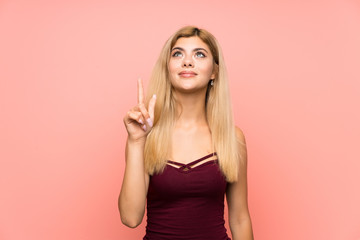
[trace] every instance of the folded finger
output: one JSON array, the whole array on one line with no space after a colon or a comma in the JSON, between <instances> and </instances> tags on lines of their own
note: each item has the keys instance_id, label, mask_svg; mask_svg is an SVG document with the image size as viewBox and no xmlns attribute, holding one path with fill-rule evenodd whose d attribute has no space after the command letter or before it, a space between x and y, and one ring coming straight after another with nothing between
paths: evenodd
<instances>
[{"instance_id":1,"label":"folded finger","mask_svg":"<svg viewBox=\"0 0 360 240\"><path fill-rule=\"evenodd\" d=\"M127 113L127 117L129 121L128 120L128 124L130 121L134 121L142 125L144 124L144 118L141 112L135 111L130 111Z\"/></svg>"},{"instance_id":2,"label":"folded finger","mask_svg":"<svg viewBox=\"0 0 360 240\"><path fill-rule=\"evenodd\" d=\"M139 105L139 110L140 110L147 123L151 128L153 125L152 119L151 119L149 114L147 110L146 109L144 104L139 104L138 107Z\"/></svg>"}]
</instances>

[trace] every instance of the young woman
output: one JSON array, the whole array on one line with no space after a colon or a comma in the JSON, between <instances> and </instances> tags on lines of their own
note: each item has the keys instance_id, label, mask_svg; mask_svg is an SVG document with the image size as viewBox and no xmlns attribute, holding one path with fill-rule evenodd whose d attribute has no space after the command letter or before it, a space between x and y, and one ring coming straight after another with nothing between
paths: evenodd
<instances>
[{"instance_id":1,"label":"young woman","mask_svg":"<svg viewBox=\"0 0 360 240\"><path fill-rule=\"evenodd\" d=\"M226 193L230 230L234 240L248 240L253 239L252 227L247 202L247 160L245 140L242 131L234 126L225 66L220 47L213 35L203 29L187 26L177 31L165 44L153 71L146 100L144 96L142 81L138 79L138 104L128 112L124 118L124 123L128 133L126 148L126 166L119 201L119 208L122 222L127 226L134 228L141 223L147 206L147 223L145 239L198 240L230 240L224 226L224 197Z\"/></svg>"}]
</instances>

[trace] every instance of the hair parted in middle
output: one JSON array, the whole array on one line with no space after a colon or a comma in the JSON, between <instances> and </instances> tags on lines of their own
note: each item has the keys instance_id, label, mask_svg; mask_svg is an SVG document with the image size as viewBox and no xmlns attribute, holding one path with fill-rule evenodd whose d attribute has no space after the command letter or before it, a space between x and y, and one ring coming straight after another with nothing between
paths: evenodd
<instances>
[{"instance_id":1,"label":"hair parted in middle","mask_svg":"<svg viewBox=\"0 0 360 240\"><path fill-rule=\"evenodd\" d=\"M168 65L172 49L179 38L198 37L208 46L213 57L216 76L211 86L209 81L205 101L206 115L212 138L213 149L216 151L220 168L229 183L237 180L240 161L239 146L236 136L231 103L226 69L220 46L214 36L206 30L191 26L187 26L180 29L167 40L155 65L150 79L146 102L147 105L154 93L157 97L154 115L154 125L147 137L144 153L145 165L145 170L151 175L163 171L171 151L171 141L172 131L176 118L177 106L175 97L172 92L172 86L169 77Z\"/></svg>"}]
</instances>

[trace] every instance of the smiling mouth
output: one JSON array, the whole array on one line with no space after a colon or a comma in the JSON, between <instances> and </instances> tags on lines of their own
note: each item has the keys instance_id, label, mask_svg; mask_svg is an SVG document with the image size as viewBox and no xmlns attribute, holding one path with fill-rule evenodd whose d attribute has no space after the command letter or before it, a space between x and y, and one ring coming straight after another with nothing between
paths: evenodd
<instances>
[{"instance_id":1,"label":"smiling mouth","mask_svg":"<svg viewBox=\"0 0 360 240\"><path fill-rule=\"evenodd\" d=\"M180 72L179 75L182 77L187 78L196 76L197 74L194 72L182 71L184 72Z\"/></svg>"}]
</instances>

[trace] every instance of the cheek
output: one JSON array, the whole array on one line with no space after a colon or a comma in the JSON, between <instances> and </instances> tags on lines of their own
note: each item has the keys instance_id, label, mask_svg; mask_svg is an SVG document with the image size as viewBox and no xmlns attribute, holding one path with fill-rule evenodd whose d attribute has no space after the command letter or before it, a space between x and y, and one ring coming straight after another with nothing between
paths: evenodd
<instances>
[{"instance_id":1,"label":"cheek","mask_svg":"<svg viewBox=\"0 0 360 240\"><path fill-rule=\"evenodd\" d=\"M199 66L204 74L208 76L210 76L213 72L213 64L211 63L205 63Z\"/></svg>"},{"instance_id":2,"label":"cheek","mask_svg":"<svg viewBox=\"0 0 360 240\"><path fill-rule=\"evenodd\" d=\"M177 73L179 66L179 65L178 61L175 61L173 60L169 62L168 66L168 70L171 76L172 73L173 74Z\"/></svg>"}]
</instances>

